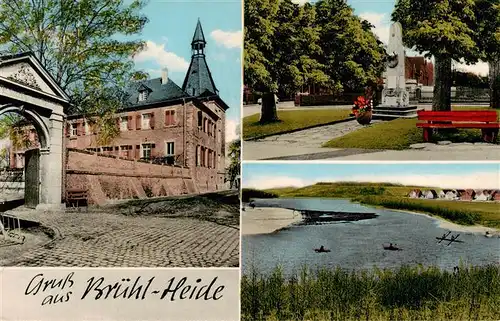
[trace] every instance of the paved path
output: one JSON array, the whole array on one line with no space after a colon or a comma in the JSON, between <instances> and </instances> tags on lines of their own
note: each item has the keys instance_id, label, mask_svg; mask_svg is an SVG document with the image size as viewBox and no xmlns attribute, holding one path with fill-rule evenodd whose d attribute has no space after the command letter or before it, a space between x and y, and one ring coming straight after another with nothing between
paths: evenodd
<instances>
[{"instance_id":1,"label":"paved path","mask_svg":"<svg viewBox=\"0 0 500 321\"><path fill-rule=\"evenodd\" d=\"M243 150L244 160L249 160L268 159L286 157L309 154L339 152L343 149L327 148L322 148L321 145L330 140L347 134L363 127L354 120L350 121L303 130L292 133L274 136L269 137L255 141L243 141ZM379 120L373 120L372 124L380 122ZM345 153L340 154L345 156Z\"/></svg>"},{"instance_id":2,"label":"paved path","mask_svg":"<svg viewBox=\"0 0 500 321\"><path fill-rule=\"evenodd\" d=\"M488 144L454 144L443 146L432 144L428 145L433 145L422 149L396 150L377 151L370 153L359 154L336 157L328 157L323 159L348 160L372 160L376 161L383 160L420 161L485 161L500 160L500 146Z\"/></svg>"},{"instance_id":3,"label":"paved path","mask_svg":"<svg viewBox=\"0 0 500 321\"><path fill-rule=\"evenodd\" d=\"M187 218L171 218L148 216L128 216L103 212L69 212L63 213L39 212L23 209L9 212L23 218L35 220L55 230L60 234L58 238L42 247L30 248L6 265L25 266L68 266L91 267L204 267L239 266L239 229L202 220Z\"/></svg>"}]
</instances>

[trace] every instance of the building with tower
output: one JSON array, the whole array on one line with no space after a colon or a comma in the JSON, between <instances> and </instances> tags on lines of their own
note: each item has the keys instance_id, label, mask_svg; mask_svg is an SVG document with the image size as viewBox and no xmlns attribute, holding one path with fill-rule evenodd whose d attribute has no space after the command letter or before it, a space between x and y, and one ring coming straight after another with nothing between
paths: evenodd
<instances>
[{"instance_id":1,"label":"building with tower","mask_svg":"<svg viewBox=\"0 0 500 321\"><path fill-rule=\"evenodd\" d=\"M107 145L99 145L97 137L98 128L93 125L92 119L83 115L71 115L67 117L64 143L66 148L80 150L130 160L139 160L189 169L191 179L200 187L200 191L220 190L224 184L225 168L225 112L229 107L219 96L217 88L206 61L205 50L207 43L204 36L201 22L198 20L191 43L192 56L190 65L181 87L169 78L167 68L163 69L161 77L131 83L128 89L127 103L116 113L116 125L121 133ZM24 165L24 154L27 149L16 149L12 147L10 153L11 167L21 169ZM33 142L37 141L36 134L28 125L24 129L33 135ZM38 147L34 143L29 149Z\"/></svg>"}]
</instances>

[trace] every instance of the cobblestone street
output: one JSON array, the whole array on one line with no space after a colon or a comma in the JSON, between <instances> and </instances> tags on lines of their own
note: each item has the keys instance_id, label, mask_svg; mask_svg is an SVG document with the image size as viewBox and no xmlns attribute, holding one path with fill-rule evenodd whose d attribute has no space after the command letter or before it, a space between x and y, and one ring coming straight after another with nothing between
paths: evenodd
<instances>
[{"instance_id":1,"label":"cobblestone street","mask_svg":"<svg viewBox=\"0 0 500 321\"><path fill-rule=\"evenodd\" d=\"M20 208L9 212L21 218L37 221L55 231L56 235L53 240L41 246L31 247L12 258L4 260L4 265L17 266L68 266L91 267L206 267L239 266L239 226L224 224L188 217L169 217L126 215L104 211L74 212L57 213L53 212L41 212Z\"/></svg>"}]
</instances>

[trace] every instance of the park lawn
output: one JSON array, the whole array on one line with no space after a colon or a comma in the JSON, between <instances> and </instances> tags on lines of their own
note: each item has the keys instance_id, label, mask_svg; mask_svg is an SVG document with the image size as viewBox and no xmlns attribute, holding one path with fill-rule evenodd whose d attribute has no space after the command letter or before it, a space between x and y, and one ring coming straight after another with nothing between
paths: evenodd
<instances>
[{"instance_id":1,"label":"park lawn","mask_svg":"<svg viewBox=\"0 0 500 321\"><path fill-rule=\"evenodd\" d=\"M397 119L390 121L374 124L360 129L343 136L333 139L323 144L323 147L338 148L386 149L401 150L409 148L411 144L423 143L423 130L416 127L417 119ZM453 142L467 142L469 143L482 142L480 129L460 129L451 133L435 135L433 135L431 142L447 140ZM454 106L452 110L492 110L488 107Z\"/></svg>"},{"instance_id":2,"label":"park lawn","mask_svg":"<svg viewBox=\"0 0 500 321\"><path fill-rule=\"evenodd\" d=\"M347 119L351 111L350 109L317 109L313 110L296 110L288 111L279 110L277 111L279 120L281 121L262 125L259 123L260 113L243 118L243 139L246 140L269 135L282 133L314 126L326 124L336 121Z\"/></svg>"}]
</instances>

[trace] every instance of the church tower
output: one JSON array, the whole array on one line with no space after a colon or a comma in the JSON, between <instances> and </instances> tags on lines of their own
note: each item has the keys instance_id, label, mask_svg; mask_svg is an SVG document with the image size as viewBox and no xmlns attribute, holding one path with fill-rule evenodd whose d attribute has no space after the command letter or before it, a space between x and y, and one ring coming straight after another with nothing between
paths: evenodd
<instances>
[{"instance_id":1,"label":"church tower","mask_svg":"<svg viewBox=\"0 0 500 321\"><path fill-rule=\"evenodd\" d=\"M216 95L218 95L218 91L212 78L211 73L206 62L204 50L205 50L206 42L200 20L198 20L191 44L192 54L191 63L183 83L182 89L191 96L198 97L206 97Z\"/></svg>"}]
</instances>

